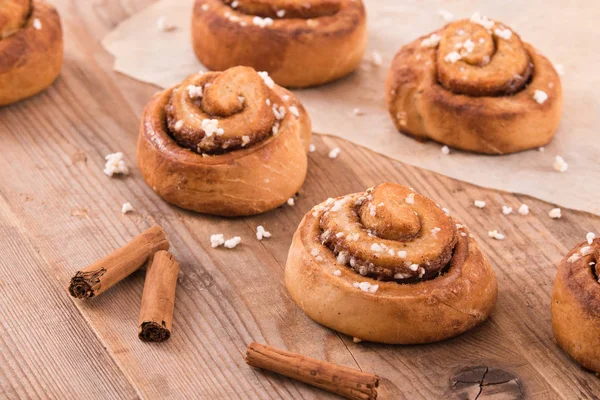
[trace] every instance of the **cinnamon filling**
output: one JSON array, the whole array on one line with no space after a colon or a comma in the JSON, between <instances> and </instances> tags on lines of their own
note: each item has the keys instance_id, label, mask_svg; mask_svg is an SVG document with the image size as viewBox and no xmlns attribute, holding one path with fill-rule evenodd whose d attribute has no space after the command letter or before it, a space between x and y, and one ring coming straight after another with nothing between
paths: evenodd
<instances>
[{"instance_id":1,"label":"cinnamon filling","mask_svg":"<svg viewBox=\"0 0 600 400\"><path fill-rule=\"evenodd\" d=\"M287 18L308 19L334 15L338 12L341 6L341 0L240 0L223 0L226 4L238 11L248 15L258 16L264 18Z\"/></svg>"},{"instance_id":2,"label":"cinnamon filling","mask_svg":"<svg viewBox=\"0 0 600 400\"><path fill-rule=\"evenodd\" d=\"M525 88L533 74L533 66L531 58L517 34L503 25L483 17L483 22L477 19L457 21L446 26L442 32L436 56L437 64L437 77L440 84L447 89L455 93L473 96L500 96L513 94Z\"/></svg>"},{"instance_id":3,"label":"cinnamon filling","mask_svg":"<svg viewBox=\"0 0 600 400\"><path fill-rule=\"evenodd\" d=\"M593 261L591 261L589 265L590 265L592 274L596 282L600 284L600 265L598 265L598 260L600 260L600 246L597 246L595 252L594 251Z\"/></svg>"},{"instance_id":4,"label":"cinnamon filling","mask_svg":"<svg viewBox=\"0 0 600 400\"><path fill-rule=\"evenodd\" d=\"M219 154L251 146L279 133L283 126L288 111L287 104L271 89L273 83L265 72L260 74L248 67L235 67L223 72L211 72L189 76L179 87L174 89L165 109L168 130L173 139L181 146L201 154Z\"/></svg>"},{"instance_id":5,"label":"cinnamon filling","mask_svg":"<svg viewBox=\"0 0 600 400\"><path fill-rule=\"evenodd\" d=\"M460 244L464 248L468 247L467 233L430 200L413 192L409 189L396 184L382 184L362 194L349 195L336 200L331 199L322 206L318 206L320 235L317 239L336 255L338 263L349 267L361 275L387 281L393 280L403 283L432 279L446 271L452 263Z\"/></svg>"},{"instance_id":6,"label":"cinnamon filling","mask_svg":"<svg viewBox=\"0 0 600 400\"><path fill-rule=\"evenodd\" d=\"M0 2L0 40L12 35L23 27L28 19L32 9L31 0L4 0Z\"/></svg>"}]
</instances>

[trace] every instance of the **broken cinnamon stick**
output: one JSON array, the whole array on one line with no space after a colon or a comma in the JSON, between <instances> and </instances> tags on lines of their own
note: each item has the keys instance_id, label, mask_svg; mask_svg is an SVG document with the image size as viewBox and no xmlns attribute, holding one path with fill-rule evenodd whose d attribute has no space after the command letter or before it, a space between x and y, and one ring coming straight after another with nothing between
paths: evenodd
<instances>
[{"instance_id":1,"label":"broken cinnamon stick","mask_svg":"<svg viewBox=\"0 0 600 400\"><path fill-rule=\"evenodd\" d=\"M179 264L171 253L164 251L160 251L155 254L151 264L147 267L140 312L138 338L144 341L161 342L169 339L171 334L174 306L175 294L179 269Z\"/></svg>"},{"instance_id":2,"label":"broken cinnamon stick","mask_svg":"<svg viewBox=\"0 0 600 400\"><path fill-rule=\"evenodd\" d=\"M271 371L300 381L352 400L373 400L377 398L377 388L379 384L379 377L376 375L322 361L253 342L248 347L245 360L251 366Z\"/></svg>"},{"instance_id":3,"label":"broken cinnamon stick","mask_svg":"<svg viewBox=\"0 0 600 400\"><path fill-rule=\"evenodd\" d=\"M132 239L129 243L100 260L77 272L72 278L68 289L71 296L79 299L84 298L91 298L99 295L107 290L142 266L159 250L167 250L169 247L169 243L164 232L160 226L153 226Z\"/></svg>"}]
</instances>

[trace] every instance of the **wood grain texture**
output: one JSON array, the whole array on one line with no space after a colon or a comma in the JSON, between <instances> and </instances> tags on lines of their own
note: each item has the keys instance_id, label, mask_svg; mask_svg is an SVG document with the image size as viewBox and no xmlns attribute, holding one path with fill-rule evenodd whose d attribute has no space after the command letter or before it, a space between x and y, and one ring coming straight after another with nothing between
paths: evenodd
<instances>
[{"instance_id":1,"label":"wood grain texture","mask_svg":"<svg viewBox=\"0 0 600 400\"><path fill-rule=\"evenodd\" d=\"M144 184L136 168L135 148L140 112L155 89L111 72L111 61L98 42L118 22L151 2L146 0L56 1L65 25L66 58L61 78L46 92L24 102L0 109L0 314L0 397L48 397L77 398L86 392L88 398L151 398L306 399L334 397L302 384L248 367L242 358L247 344L252 340L381 375L381 398L400 399L455 397L478 398L523 393L528 398L599 398L600 379L581 369L554 344L550 321L550 296L557 263L589 231L600 232L600 218L564 209L561 220L552 220L546 215L553 205L517 195L482 189L392 161L356 146L323 135L313 138L318 151L310 154L308 177L293 207L284 206L265 215L236 219L214 218L187 212L165 204ZM354 344L351 339L315 324L293 304L283 284L283 271L292 235L304 213L324 199L362 190L384 181L395 181L409 186L449 208L475 235L498 276L499 300L491 320L473 331L446 342L420 346L389 346L366 343ZM137 322L144 276L141 270L91 302L72 300L64 288L74 272L111 252L156 222L165 229L181 267L171 340L161 344L141 343L137 338ZM109 178L102 173L105 154L122 150L132 171L126 178ZM211 248L209 238L212 233L242 236L242 244L233 250ZM501 214L502 204L517 208L523 201L532 208L529 216ZM262 225L274 235L260 242L255 239L255 226ZM489 239L486 232L496 228L507 235L504 241ZM137 212L122 216L121 203L131 201ZM328 150L337 146L343 150L337 160L328 159ZM472 206L474 199L486 200L488 207L479 210ZM493 376L497 384L483 387ZM469 384L456 385L469 377Z\"/></svg>"},{"instance_id":2,"label":"wood grain texture","mask_svg":"<svg viewBox=\"0 0 600 400\"><path fill-rule=\"evenodd\" d=\"M64 295L62 285L54 277L38 254L36 246L23 230L16 215L12 214L4 199L0 196L0 233L2 250L0 260L0 366L0 398L78 398L77 394L84 393L91 397L108 396L136 397L136 391L123 374L85 319Z\"/></svg>"}]
</instances>

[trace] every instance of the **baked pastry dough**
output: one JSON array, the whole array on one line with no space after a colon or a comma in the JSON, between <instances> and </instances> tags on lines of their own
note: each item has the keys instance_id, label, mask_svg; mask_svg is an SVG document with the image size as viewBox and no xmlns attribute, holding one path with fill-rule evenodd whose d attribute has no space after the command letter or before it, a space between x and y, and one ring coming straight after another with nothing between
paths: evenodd
<instances>
[{"instance_id":1,"label":"baked pastry dough","mask_svg":"<svg viewBox=\"0 0 600 400\"><path fill-rule=\"evenodd\" d=\"M287 87L303 87L319 85L343 77L356 69L362 60L367 38L365 10L361 0L196 0L193 12L192 25L193 46L198 59L210 70L222 70L239 65L250 66L260 71L267 71L277 84Z\"/></svg>"},{"instance_id":2,"label":"baked pastry dough","mask_svg":"<svg viewBox=\"0 0 600 400\"><path fill-rule=\"evenodd\" d=\"M551 140L558 127L562 106L562 93L560 79L552 64L530 45L522 41L516 33L504 25L475 14L471 19L454 22L403 47L395 57L386 81L386 99L391 117L398 130L419 139L430 139L458 149L490 154L506 154L543 146Z\"/></svg>"},{"instance_id":3,"label":"baked pastry dough","mask_svg":"<svg viewBox=\"0 0 600 400\"><path fill-rule=\"evenodd\" d=\"M228 216L253 215L273 209L284 203L298 191L304 181L307 168L307 153L311 135L310 120L302 105L292 93L274 84L265 72L256 72L250 67L235 67L223 72L213 72L191 75L181 85L157 93L146 106L142 118L138 143L138 164L143 177L150 187L168 202L183 208L209 214Z\"/></svg>"},{"instance_id":4,"label":"baked pastry dough","mask_svg":"<svg viewBox=\"0 0 600 400\"><path fill-rule=\"evenodd\" d=\"M486 319L491 313L497 297L497 286L495 274L466 228L450 217L432 201L401 185L386 183L366 191L328 200L314 207L302 220L294 236L288 257L285 273L286 286L296 304L310 317L319 323L345 334L367 341L397 344L410 344L434 342L455 336L472 328Z\"/></svg>"},{"instance_id":5,"label":"baked pastry dough","mask_svg":"<svg viewBox=\"0 0 600 400\"><path fill-rule=\"evenodd\" d=\"M600 239L590 240L591 243L586 242L578 244L560 263L555 280L552 296L552 326L557 343L580 364L587 369L600 373L600 267L598 263L600 259Z\"/></svg>"},{"instance_id":6,"label":"baked pastry dough","mask_svg":"<svg viewBox=\"0 0 600 400\"><path fill-rule=\"evenodd\" d=\"M13 103L36 94L50 86L60 73L63 56L63 42L60 18L55 8L44 0L5 0L0 2L0 106Z\"/></svg>"}]
</instances>

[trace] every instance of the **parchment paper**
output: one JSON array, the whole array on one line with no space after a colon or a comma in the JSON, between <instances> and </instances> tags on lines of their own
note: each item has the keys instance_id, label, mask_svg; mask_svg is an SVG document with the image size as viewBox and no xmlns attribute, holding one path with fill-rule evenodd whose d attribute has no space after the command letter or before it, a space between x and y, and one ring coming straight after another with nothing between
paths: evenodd
<instances>
[{"instance_id":1,"label":"parchment paper","mask_svg":"<svg viewBox=\"0 0 600 400\"><path fill-rule=\"evenodd\" d=\"M319 88L296 91L309 113L315 131L338 136L398 160L481 186L530 195L560 206L586 211L600 215L599 186L596 180L600 175L600 56L597 24L600 19L600 4L593 0L565 2L561 0L504 1L365 0L369 22L369 44L363 65L356 73L339 81ZM476 11L507 24L556 64L562 64L566 73L562 76L564 107L560 128L553 142L542 152L535 150L507 156L481 156L453 150L449 155L442 155L439 144L417 142L397 132L388 115L384 100L384 81L391 60L401 46L446 24L439 14L440 8L450 12L457 18L469 17ZM122 23L104 39L103 46L115 56L115 70L139 80L165 87L178 83L188 75L204 68L196 59L191 48L190 27L192 1L162 0ZM556 154L562 156L569 165L568 172L556 172L552 166ZM161 17L178 29L163 33L157 29L157 20ZM374 50L383 56L383 64L378 68L370 60ZM365 115L357 116L352 113L358 107Z\"/></svg>"}]
</instances>

